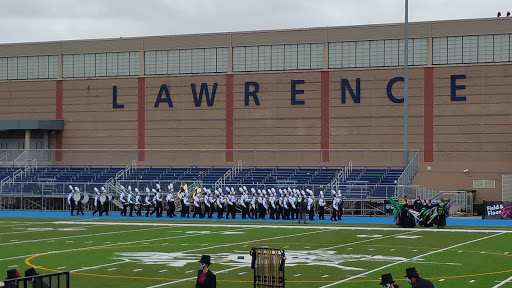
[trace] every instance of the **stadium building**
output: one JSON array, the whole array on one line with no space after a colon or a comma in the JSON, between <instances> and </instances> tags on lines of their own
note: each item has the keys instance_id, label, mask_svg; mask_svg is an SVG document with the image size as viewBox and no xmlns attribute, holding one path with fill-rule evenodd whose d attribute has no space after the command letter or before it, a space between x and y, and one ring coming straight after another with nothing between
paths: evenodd
<instances>
[{"instance_id":1,"label":"stadium building","mask_svg":"<svg viewBox=\"0 0 512 288\"><path fill-rule=\"evenodd\" d=\"M229 167L240 162L245 166L402 167L403 143L403 24L358 26L91 40L5 44L0 45L0 161L9 165L38 159L41 164L66 165L126 165L136 160L139 165L168 166ZM512 17L411 23L409 35L409 143L411 164L417 161L413 184L427 186L439 190L476 189L478 200L512 200Z\"/></svg>"}]
</instances>

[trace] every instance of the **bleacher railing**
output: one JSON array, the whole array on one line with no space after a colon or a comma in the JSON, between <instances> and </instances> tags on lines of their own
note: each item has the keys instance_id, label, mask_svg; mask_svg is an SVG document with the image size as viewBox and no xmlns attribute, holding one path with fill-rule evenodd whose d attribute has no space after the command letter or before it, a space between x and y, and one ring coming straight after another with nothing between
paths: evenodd
<instances>
[{"instance_id":1,"label":"bleacher railing","mask_svg":"<svg viewBox=\"0 0 512 288\"><path fill-rule=\"evenodd\" d=\"M37 159L40 167L53 165L66 166L127 166L133 159L137 159L137 165L142 167L146 166L187 167L195 166L200 167L223 167L235 165L241 160L245 167L341 167L348 166L351 160L354 167L403 167L403 150L399 149L331 149L327 150L317 149L304 149L300 150L292 149L240 149L228 150L233 152L233 162L226 162L226 149L159 149L143 150L127 149L56 149L20 150L10 149L1 151L6 153L5 162ZM323 162L324 158L325 151L329 151L329 162ZM412 159L417 150L409 150ZM144 159L140 159L140 155L144 155Z\"/></svg>"},{"instance_id":2,"label":"bleacher railing","mask_svg":"<svg viewBox=\"0 0 512 288\"><path fill-rule=\"evenodd\" d=\"M418 151L414 151L413 153L412 151L412 157L397 181L397 185L403 187L411 184L414 177L417 173L418 169L418 157L419 153ZM402 190L398 192L402 195L404 194L404 190Z\"/></svg>"}]
</instances>

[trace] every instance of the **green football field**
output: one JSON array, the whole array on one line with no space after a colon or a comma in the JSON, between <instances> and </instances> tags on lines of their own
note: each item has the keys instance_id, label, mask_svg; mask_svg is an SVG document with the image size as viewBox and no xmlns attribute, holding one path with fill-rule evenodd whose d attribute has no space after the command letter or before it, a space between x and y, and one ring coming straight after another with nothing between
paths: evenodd
<instances>
[{"instance_id":1,"label":"green football field","mask_svg":"<svg viewBox=\"0 0 512 288\"><path fill-rule=\"evenodd\" d=\"M201 254L209 254L212 258L211 270L217 275L217 287L252 287L253 271L250 267L250 251L252 247L267 247L283 249L286 253L286 287L295 288L336 287L380 287L379 280L381 274L390 272L402 287L410 287L403 277L407 267L415 266L423 277L431 280L436 287L512 287L512 281L508 282L512 274L512 230L506 228L454 229L427 229L401 230L392 225L354 226L330 225L256 222L250 223L226 222L133 221L84 219L71 221L67 220L28 218L0 218L0 269L5 278L5 271L16 267L21 273L30 266L35 266L39 273L71 271L71 287L195 287L195 279Z\"/></svg>"}]
</instances>

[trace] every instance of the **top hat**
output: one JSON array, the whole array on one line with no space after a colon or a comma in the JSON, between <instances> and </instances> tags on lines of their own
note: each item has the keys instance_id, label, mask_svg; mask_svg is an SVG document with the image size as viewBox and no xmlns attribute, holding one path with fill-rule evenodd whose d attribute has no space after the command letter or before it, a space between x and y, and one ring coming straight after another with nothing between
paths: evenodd
<instances>
[{"instance_id":1,"label":"top hat","mask_svg":"<svg viewBox=\"0 0 512 288\"><path fill-rule=\"evenodd\" d=\"M11 269L7 271L7 278L5 279L14 279L19 277L20 275L18 271L16 270L18 269Z\"/></svg>"},{"instance_id":2,"label":"top hat","mask_svg":"<svg viewBox=\"0 0 512 288\"><path fill-rule=\"evenodd\" d=\"M386 273L388 274L382 274L381 279L380 285L384 285L393 283L396 281L394 281L391 273Z\"/></svg>"},{"instance_id":3,"label":"top hat","mask_svg":"<svg viewBox=\"0 0 512 288\"><path fill-rule=\"evenodd\" d=\"M31 267L32 268L27 268L29 269L25 270L24 274L25 272L25 277L29 277L39 275L36 271L35 268Z\"/></svg>"},{"instance_id":4,"label":"top hat","mask_svg":"<svg viewBox=\"0 0 512 288\"><path fill-rule=\"evenodd\" d=\"M210 262L211 258L210 255L202 255L200 260L197 262L206 264L210 265L211 264Z\"/></svg>"},{"instance_id":5,"label":"top hat","mask_svg":"<svg viewBox=\"0 0 512 288\"><path fill-rule=\"evenodd\" d=\"M404 277L410 278L413 277L418 277L419 275L415 267L410 267L406 269L406 275Z\"/></svg>"}]
</instances>

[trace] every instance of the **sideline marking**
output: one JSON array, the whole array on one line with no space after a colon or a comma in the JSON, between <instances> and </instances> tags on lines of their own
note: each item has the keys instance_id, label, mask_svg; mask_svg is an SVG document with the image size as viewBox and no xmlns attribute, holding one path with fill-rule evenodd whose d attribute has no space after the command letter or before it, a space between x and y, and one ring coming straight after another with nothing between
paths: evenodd
<instances>
[{"instance_id":1,"label":"sideline marking","mask_svg":"<svg viewBox=\"0 0 512 288\"><path fill-rule=\"evenodd\" d=\"M410 261L410 259L407 259L395 262L394 262L390 264L382 266L378 268L353 276L340 280L336 282L319 287L320 288L324 288L339 284L340 283L346 282L355 278L361 277L374 272L377 271L402 263L409 261ZM505 234L506 233L498 233L500 234L495 234L488 236L472 240L461 243L433 251L420 255L414 257L423 257L440 252L451 249L471 243L498 236Z\"/></svg>"},{"instance_id":2,"label":"sideline marking","mask_svg":"<svg viewBox=\"0 0 512 288\"><path fill-rule=\"evenodd\" d=\"M302 226L296 225L269 225L231 224L220 224L202 223L204 224L196 223L189 224L183 223L154 223L132 222L82 222L80 223L91 225L107 225L130 226L165 226L188 227L223 227L228 228L241 227L264 228L278 228L301 229L311 229L334 230L368 230L381 231L385 230L390 231L405 231L422 232L429 231L437 233L450 232L464 232L473 233L477 232L486 233L512 233L512 230L488 230L466 229L446 229L432 230L416 228L404 228L382 227L368 227L346 226L312 226L306 225ZM76 223L65 221L52 222L52 223L65 224L76 224Z\"/></svg>"},{"instance_id":3,"label":"sideline marking","mask_svg":"<svg viewBox=\"0 0 512 288\"><path fill-rule=\"evenodd\" d=\"M507 283L512 280L512 276L510 276L510 277L506 279L498 284L492 287L492 288L496 288L501 286Z\"/></svg>"},{"instance_id":4,"label":"sideline marking","mask_svg":"<svg viewBox=\"0 0 512 288\"><path fill-rule=\"evenodd\" d=\"M70 271L71 272L77 272L86 270L95 269L103 267L112 266L112 265L121 264L129 261L120 261L118 262L111 263L100 265L88 267L83 267L83 268ZM47 270L43 267L40 267L40 269Z\"/></svg>"}]
</instances>

